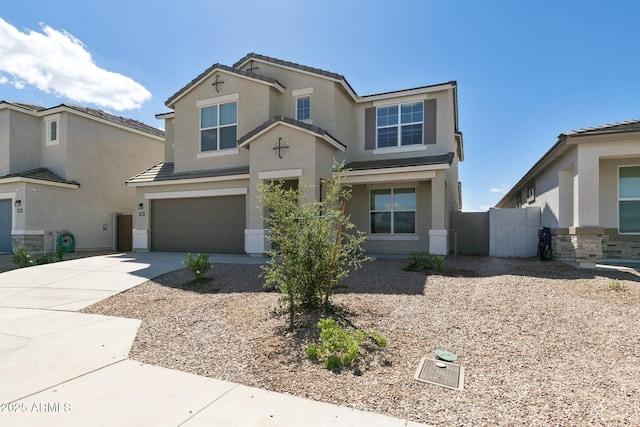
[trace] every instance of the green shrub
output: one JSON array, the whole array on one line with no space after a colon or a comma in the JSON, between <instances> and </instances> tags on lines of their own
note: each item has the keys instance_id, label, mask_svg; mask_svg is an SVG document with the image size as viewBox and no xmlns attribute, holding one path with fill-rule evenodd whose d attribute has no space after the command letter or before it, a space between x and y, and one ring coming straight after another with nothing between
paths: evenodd
<instances>
[{"instance_id":1,"label":"green shrub","mask_svg":"<svg viewBox=\"0 0 640 427\"><path fill-rule=\"evenodd\" d=\"M322 360L324 365L328 369L338 369L349 366L357 359L361 344L370 336L378 346L383 347L387 346L387 340L376 331L371 331L367 334L359 330L350 333L340 327L334 319L328 318L319 321L320 334L321 342L306 347L305 352L307 356L314 360Z\"/></svg>"},{"instance_id":2,"label":"green shrub","mask_svg":"<svg viewBox=\"0 0 640 427\"><path fill-rule=\"evenodd\" d=\"M21 246L16 250L14 252L12 260L14 264L15 264L20 268L32 266L34 262L30 255L26 250L25 247Z\"/></svg>"},{"instance_id":3,"label":"green shrub","mask_svg":"<svg viewBox=\"0 0 640 427\"><path fill-rule=\"evenodd\" d=\"M358 268L366 259L361 245L366 237L365 233L356 230L345 210L345 203L351 196L351 187L341 184L345 174L341 165L335 165L331 180L324 182L324 197L322 201L308 199L311 187L302 181L297 188L290 188L282 181L274 181L259 187L261 207L265 212L264 219L269 228L268 238L272 245L268 253L269 261L261 267L266 288L275 288L281 293L280 304L289 315L289 329L294 330L294 319L296 314L314 312L327 308L334 289L346 278L351 270Z\"/></svg>"},{"instance_id":4,"label":"green shrub","mask_svg":"<svg viewBox=\"0 0 640 427\"><path fill-rule=\"evenodd\" d=\"M625 286L622 282L621 284L616 278L609 283L609 289L613 291L623 291L625 290Z\"/></svg>"},{"instance_id":5,"label":"green shrub","mask_svg":"<svg viewBox=\"0 0 640 427\"><path fill-rule=\"evenodd\" d=\"M443 271L444 260L444 256L442 255L431 254L427 252L412 252L408 258L409 265L403 268L403 270L408 271L435 270L439 272Z\"/></svg>"},{"instance_id":6,"label":"green shrub","mask_svg":"<svg viewBox=\"0 0 640 427\"><path fill-rule=\"evenodd\" d=\"M48 254L47 254L35 260L35 264L39 265L52 263L55 262L52 255Z\"/></svg>"},{"instance_id":7,"label":"green shrub","mask_svg":"<svg viewBox=\"0 0 640 427\"><path fill-rule=\"evenodd\" d=\"M209 260L209 255L205 254L198 254L194 258L191 253L187 253L187 261L182 261L182 263L188 267L191 272L195 275L196 280L202 279L207 272L212 268L212 264Z\"/></svg>"}]
</instances>

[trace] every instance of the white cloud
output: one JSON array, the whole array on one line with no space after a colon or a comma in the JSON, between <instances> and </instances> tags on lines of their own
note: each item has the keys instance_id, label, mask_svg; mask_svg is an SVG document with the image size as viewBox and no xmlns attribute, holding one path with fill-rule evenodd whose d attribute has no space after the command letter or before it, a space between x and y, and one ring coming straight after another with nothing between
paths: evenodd
<instances>
[{"instance_id":1,"label":"white cloud","mask_svg":"<svg viewBox=\"0 0 640 427\"><path fill-rule=\"evenodd\" d=\"M119 111L140 108L143 103L151 98L151 93L144 87L129 77L103 69L97 66L81 41L65 31L58 31L42 23L42 33L30 30L26 33L21 32L0 17L0 74L0 84L10 84L19 89L32 85L43 91L81 103L89 103Z\"/></svg>"},{"instance_id":2,"label":"white cloud","mask_svg":"<svg viewBox=\"0 0 640 427\"><path fill-rule=\"evenodd\" d=\"M492 193L496 193L505 194L508 192L510 188L507 186L503 184L502 183L499 187L495 188L491 188L490 190Z\"/></svg>"}]
</instances>

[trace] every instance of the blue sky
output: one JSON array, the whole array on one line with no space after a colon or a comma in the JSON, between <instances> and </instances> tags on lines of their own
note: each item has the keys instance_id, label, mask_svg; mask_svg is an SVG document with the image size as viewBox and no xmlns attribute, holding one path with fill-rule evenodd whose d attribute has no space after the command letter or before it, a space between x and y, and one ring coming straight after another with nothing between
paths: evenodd
<instances>
[{"instance_id":1,"label":"blue sky","mask_svg":"<svg viewBox=\"0 0 640 427\"><path fill-rule=\"evenodd\" d=\"M231 65L250 51L343 74L359 96L456 80L458 84L459 120L465 143L465 160L460 166L464 211L485 210L496 203L553 144L560 133L575 129L640 118L640 25L640 1L584 1L370 0L248 0L229 2L209 0L153 1L139 0L98 2L21 0L2 5L0 19L0 98L51 106L64 102L87 105L161 127L154 115L168 111L163 102L213 63Z\"/></svg>"}]
</instances>

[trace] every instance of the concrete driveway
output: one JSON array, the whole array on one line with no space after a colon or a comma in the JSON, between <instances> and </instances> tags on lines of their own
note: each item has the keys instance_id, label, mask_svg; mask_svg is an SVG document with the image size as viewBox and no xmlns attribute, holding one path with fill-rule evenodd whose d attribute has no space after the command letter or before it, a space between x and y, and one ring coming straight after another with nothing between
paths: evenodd
<instances>
[{"instance_id":1,"label":"concrete driveway","mask_svg":"<svg viewBox=\"0 0 640 427\"><path fill-rule=\"evenodd\" d=\"M0 273L0 425L25 426L294 426L302 425L326 426L414 426L418 424L373 413L359 411L136 362L127 357L140 324L139 320L78 313L76 311L160 275L183 267L184 253L148 253L103 255L26 268ZM211 255L212 262L259 263L265 259L226 255Z\"/></svg>"}]
</instances>

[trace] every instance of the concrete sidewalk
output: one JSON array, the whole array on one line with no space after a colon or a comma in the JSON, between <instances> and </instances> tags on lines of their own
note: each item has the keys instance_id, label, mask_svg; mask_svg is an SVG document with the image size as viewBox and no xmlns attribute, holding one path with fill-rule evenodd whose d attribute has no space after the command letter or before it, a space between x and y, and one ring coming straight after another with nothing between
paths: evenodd
<instances>
[{"instance_id":1,"label":"concrete sidewalk","mask_svg":"<svg viewBox=\"0 0 640 427\"><path fill-rule=\"evenodd\" d=\"M373 413L365 412L199 376L129 360L127 356L140 324L140 320L76 313L80 309L170 271L181 268L186 254L166 253L140 253L107 255L32 267L0 273L0 425L23 426L261 426L418 426L418 424ZM265 259L226 255L211 255L212 262L261 263Z\"/></svg>"}]
</instances>

